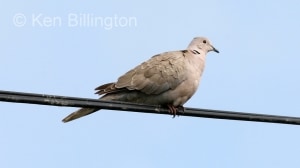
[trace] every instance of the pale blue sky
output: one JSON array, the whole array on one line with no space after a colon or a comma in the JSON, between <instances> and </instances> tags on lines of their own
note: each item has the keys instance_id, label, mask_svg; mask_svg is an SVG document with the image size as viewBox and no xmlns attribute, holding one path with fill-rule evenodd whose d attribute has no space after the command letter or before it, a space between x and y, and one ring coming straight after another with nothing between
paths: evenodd
<instances>
[{"instance_id":1,"label":"pale blue sky","mask_svg":"<svg viewBox=\"0 0 300 168\"><path fill-rule=\"evenodd\" d=\"M194 36L207 36L221 53L209 53L203 79L197 92L185 106L189 107L241 111L279 115L300 116L300 81L299 77L300 67L299 47L300 27L300 1L263 1L258 0L246 2L240 1L184 1L180 2L168 1L151 2L119 1L83 1L79 2L63 1L59 2L49 1L11 1L1 2L0 54L1 58L0 72L2 79L0 83L0 90L7 90L95 98L93 89L102 84L114 81L125 72L154 55L166 51L185 49ZM260 167L298 167L300 163L299 157L300 149L300 126L182 117L178 117L174 119L170 116L102 110L102 111L67 124L62 123L61 119L77 108L43 106L0 102L1 115L0 120L0 167L6 168L25 167L36 168L71 167L75 168L84 167L94 168L105 167L140 168L174 167L224 167L228 168L239 167L247 168ZM104 25L79 27L68 25L68 14L88 14L108 20L116 18L118 22L111 24L112 28L108 30ZM137 19L133 26L120 26L121 17ZM52 18L59 18L61 23L51 25ZM45 22L41 25L36 25L37 15Z\"/></svg>"}]
</instances>

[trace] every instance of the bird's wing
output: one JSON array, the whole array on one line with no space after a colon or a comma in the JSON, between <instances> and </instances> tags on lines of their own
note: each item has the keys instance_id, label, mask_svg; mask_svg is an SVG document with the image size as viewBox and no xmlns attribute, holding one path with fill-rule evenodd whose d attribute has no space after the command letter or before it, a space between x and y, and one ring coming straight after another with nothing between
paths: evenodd
<instances>
[{"instance_id":1,"label":"bird's wing","mask_svg":"<svg viewBox=\"0 0 300 168\"><path fill-rule=\"evenodd\" d=\"M147 94L159 94L164 92L168 90L174 89L181 83L186 79L186 69L184 61L187 53L188 55L188 50L183 50L181 51L167 52L153 56L152 58L136 67L120 77L116 83L110 83L100 86L95 89L97 94L104 94L122 91L123 90L137 90Z\"/></svg>"}]
</instances>

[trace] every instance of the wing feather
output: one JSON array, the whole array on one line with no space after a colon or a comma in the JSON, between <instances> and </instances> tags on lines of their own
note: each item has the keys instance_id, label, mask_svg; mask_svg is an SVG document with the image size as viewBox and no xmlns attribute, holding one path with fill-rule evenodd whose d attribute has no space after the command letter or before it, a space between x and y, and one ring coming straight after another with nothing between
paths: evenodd
<instances>
[{"instance_id":1,"label":"wing feather","mask_svg":"<svg viewBox=\"0 0 300 168\"><path fill-rule=\"evenodd\" d=\"M126 88L130 90L138 90L144 93L149 94L159 94L168 90L176 88L181 82L185 80L185 76L184 72L185 66L184 59L186 52L188 51L184 50L182 51L168 52L153 56L151 59L143 63L120 77L116 83L116 88Z\"/></svg>"},{"instance_id":2,"label":"wing feather","mask_svg":"<svg viewBox=\"0 0 300 168\"><path fill-rule=\"evenodd\" d=\"M96 88L96 94L105 94L117 92L125 90L137 90L147 94L159 94L169 90L174 89L181 83L186 79L184 72L185 72L185 61L184 57L188 54L187 50L181 50L183 51L167 52L153 56L152 58L129 71L118 79L117 83L110 83L102 85Z\"/></svg>"}]
</instances>

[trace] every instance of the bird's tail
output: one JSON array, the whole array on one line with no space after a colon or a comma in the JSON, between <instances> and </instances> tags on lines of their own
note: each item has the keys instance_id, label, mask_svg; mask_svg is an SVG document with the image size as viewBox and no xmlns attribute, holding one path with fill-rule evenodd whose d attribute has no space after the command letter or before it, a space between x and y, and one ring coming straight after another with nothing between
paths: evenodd
<instances>
[{"instance_id":1,"label":"bird's tail","mask_svg":"<svg viewBox=\"0 0 300 168\"><path fill-rule=\"evenodd\" d=\"M82 108L72 113L66 117L62 120L64 123L77 119L84 116L88 115L97 111L101 109L98 108Z\"/></svg>"}]
</instances>

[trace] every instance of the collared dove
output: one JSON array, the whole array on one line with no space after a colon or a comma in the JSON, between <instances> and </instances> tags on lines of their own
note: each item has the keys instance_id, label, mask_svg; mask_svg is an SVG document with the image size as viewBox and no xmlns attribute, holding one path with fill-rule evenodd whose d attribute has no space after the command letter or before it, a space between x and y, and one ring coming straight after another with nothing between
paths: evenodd
<instances>
[{"instance_id":1,"label":"collared dove","mask_svg":"<svg viewBox=\"0 0 300 168\"><path fill-rule=\"evenodd\" d=\"M170 113L175 115L178 108L183 108L183 104L187 102L197 90L205 65L206 54L210 51L214 51L218 53L220 52L213 47L208 39L203 37L196 37L191 41L186 50L175 51L167 52L156 55L129 71L119 78L117 82L102 85L96 88L96 94L103 95L100 99L102 100L115 101L120 101L153 105L163 105L169 108ZM82 108L72 113L62 120L64 122L68 122L73 120L90 114L100 110L99 108Z\"/></svg>"}]
</instances>

